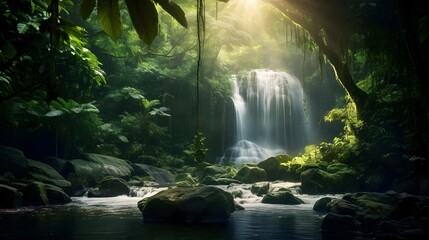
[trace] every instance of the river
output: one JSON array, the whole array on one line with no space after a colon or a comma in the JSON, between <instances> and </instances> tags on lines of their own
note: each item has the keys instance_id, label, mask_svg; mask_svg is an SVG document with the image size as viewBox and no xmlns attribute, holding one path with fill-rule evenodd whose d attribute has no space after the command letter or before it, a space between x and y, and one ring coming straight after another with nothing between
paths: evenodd
<instances>
[{"instance_id":1,"label":"river","mask_svg":"<svg viewBox=\"0 0 429 240\"><path fill-rule=\"evenodd\" d=\"M260 198L250 193L250 185L235 185L232 189L222 185L221 188L231 191L239 189L243 192L242 198L235 198L246 210L236 211L232 214L229 222L220 224L163 224L145 223L136 203L145 196L151 196L163 188L146 188L134 189L134 197L124 196L101 198L73 197L71 203L64 205L40 207L28 207L16 209L0 210L0 239L128 239L186 240L235 239L262 239L266 240L273 239L321 239L320 226L323 216L312 210L314 202L322 196L296 195L306 202L300 205L284 205L262 204Z\"/></svg>"}]
</instances>

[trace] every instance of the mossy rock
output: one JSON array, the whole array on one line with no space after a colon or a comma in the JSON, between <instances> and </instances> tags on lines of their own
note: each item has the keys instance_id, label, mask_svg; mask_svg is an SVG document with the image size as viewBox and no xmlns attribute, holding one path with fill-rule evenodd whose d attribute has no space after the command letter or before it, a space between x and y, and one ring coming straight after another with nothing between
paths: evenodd
<instances>
[{"instance_id":1,"label":"mossy rock","mask_svg":"<svg viewBox=\"0 0 429 240\"><path fill-rule=\"evenodd\" d=\"M134 170L134 174L137 176L149 176L153 178L157 183L162 184L170 184L174 183L175 179L175 176L168 170L144 164L132 164L132 166Z\"/></svg>"},{"instance_id":2,"label":"mossy rock","mask_svg":"<svg viewBox=\"0 0 429 240\"><path fill-rule=\"evenodd\" d=\"M82 156L84 156L84 160L95 163L100 165L105 176L114 176L119 177L125 179L129 179L133 174L134 170L126 160L110 156L92 153L86 153Z\"/></svg>"},{"instance_id":3,"label":"mossy rock","mask_svg":"<svg viewBox=\"0 0 429 240\"><path fill-rule=\"evenodd\" d=\"M267 175L264 169L260 168L256 166L247 165L243 165L234 177L234 179L235 179L243 183L253 183L267 180Z\"/></svg>"},{"instance_id":4,"label":"mossy rock","mask_svg":"<svg viewBox=\"0 0 429 240\"><path fill-rule=\"evenodd\" d=\"M72 183L72 192L76 193L88 188L92 187L96 187L97 182L101 181L104 177L111 176L121 178L126 180L130 179L134 171L133 169L125 160L108 156L96 154L84 154L86 160L78 159L74 159L67 162L64 168L64 174L68 180Z\"/></svg>"},{"instance_id":5,"label":"mossy rock","mask_svg":"<svg viewBox=\"0 0 429 240\"><path fill-rule=\"evenodd\" d=\"M15 177L19 178L23 177L26 171L28 164L27 160L23 152L17 149L11 147L0 145L0 175L2 175L8 172L12 173Z\"/></svg>"},{"instance_id":6,"label":"mossy rock","mask_svg":"<svg viewBox=\"0 0 429 240\"><path fill-rule=\"evenodd\" d=\"M22 188L20 191L21 191L23 195L22 199L23 201L23 205L28 206L44 206L49 204L49 200L47 195L46 190L45 184L38 182L35 181Z\"/></svg>"},{"instance_id":7,"label":"mossy rock","mask_svg":"<svg viewBox=\"0 0 429 240\"><path fill-rule=\"evenodd\" d=\"M0 184L0 208L13 208L20 207L22 204L22 193L17 189L8 185Z\"/></svg>"},{"instance_id":8,"label":"mossy rock","mask_svg":"<svg viewBox=\"0 0 429 240\"><path fill-rule=\"evenodd\" d=\"M311 168L301 173L301 188L303 193L310 194L321 194L336 193L355 192L358 190L359 184L358 176L357 172L353 170L345 165L338 164L329 169L330 172L328 172L318 168Z\"/></svg>"},{"instance_id":9,"label":"mossy rock","mask_svg":"<svg viewBox=\"0 0 429 240\"><path fill-rule=\"evenodd\" d=\"M88 193L88 197L111 197L123 195L128 195L130 190L130 189L127 182L123 179L111 176L110 176L103 178L98 184L98 188L94 189L91 189Z\"/></svg>"},{"instance_id":10,"label":"mossy rock","mask_svg":"<svg viewBox=\"0 0 429 240\"><path fill-rule=\"evenodd\" d=\"M262 202L262 203L271 204L276 204L295 205L302 204L305 202L304 201L293 195L291 192L287 191L279 191L277 192L273 192L268 194L263 197Z\"/></svg>"},{"instance_id":11,"label":"mossy rock","mask_svg":"<svg viewBox=\"0 0 429 240\"><path fill-rule=\"evenodd\" d=\"M175 181L176 183L181 182L187 182L191 184L191 185L196 184L197 184L197 183L193 177L190 173L182 173L175 176Z\"/></svg>"},{"instance_id":12,"label":"mossy rock","mask_svg":"<svg viewBox=\"0 0 429 240\"><path fill-rule=\"evenodd\" d=\"M60 174L63 176L64 176L64 172L65 166L67 162L67 160L61 158L55 157L47 157L43 159L40 161L48 165L54 169Z\"/></svg>"},{"instance_id":13,"label":"mossy rock","mask_svg":"<svg viewBox=\"0 0 429 240\"><path fill-rule=\"evenodd\" d=\"M291 176L289 176L291 173L288 168L283 164L285 164L292 160L292 157L291 157L287 155L277 155L279 156L272 157L260 162L257 166L265 170L265 171L267 175L267 180L271 181L278 180L290 180Z\"/></svg>"},{"instance_id":14,"label":"mossy rock","mask_svg":"<svg viewBox=\"0 0 429 240\"><path fill-rule=\"evenodd\" d=\"M53 168L50 166L46 164L41 162L28 159L28 167L26 176L28 179L54 185L59 187L66 191L70 191L71 183L68 181Z\"/></svg>"},{"instance_id":15,"label":"mossy rock","mask_svg":"<svg viewBox=\"0 0 429 240\"><path fill-rule=\"evenodd\" d=\"M162 191L148 198L146 198L138 202L138 207L143 214L143 220L149 222L223 222L228 221L230 216L235 210L235 206L233 196L229 193L222 190L222 189L210 186L201 186L203 187L187 188L174 188Z\"/></svg>"},{"instance_id":16,"label":"mossy rock","mask_svg":"<svg viewBox=\"0 0 429 240\"><path fill-rule=\"evenodd\" d=\"M334 199L331 197L323 197L319 199L318 199L313 206L313 211L320 212L320 213L324 213L328 212L329 208L329 203Z\"/></svg>"},{"instance_id":17,"label":"mossy rock","mask_svg":"<svg viewBox=\"0 0 429 240\"><path fill-rule=\"evenodd\" d=\"M49 204L66 204L71 202L72 201L70 197L64 192L62 188L49 184L45 184L45 188L46 194L48 198L49 202Z\"/></svg>"},{"instance_id":18,"label":"mossy rock","mask_svg":"<svg viewBox=\"0 0 429 240\"><path fill-rule=\"evenodd\" d=\"M225 167L218 165L209 165L211 166L206 166L202 172L201 175L200 179L203 180L205 177L210 176L215 178L228 173L228 171Z\"/></svg>"},{"instance_id":19,"label":"mossy rock","mask_svg":"<svg viewBox=\"0 0 429 240\"><path fill-rule=\"evenodd\" d=\"M270 183L268 182L260 182L253 184L251 187L251 193L258 196L262 196L266 194L270 191Z\"/></svg>"},{"instance_id":20,"label":"mossy rock","mask_svg":"<svg viewBox=\"0 0 429 240\"><path fill-rule=\"evenodd\" d=\"M228 185L234 183L235 183L237 184L241 182L235 179L229 178L217 178L210 176L206 176L201 182L201 184L208 185Z\"/></svg>"}]
</instances>

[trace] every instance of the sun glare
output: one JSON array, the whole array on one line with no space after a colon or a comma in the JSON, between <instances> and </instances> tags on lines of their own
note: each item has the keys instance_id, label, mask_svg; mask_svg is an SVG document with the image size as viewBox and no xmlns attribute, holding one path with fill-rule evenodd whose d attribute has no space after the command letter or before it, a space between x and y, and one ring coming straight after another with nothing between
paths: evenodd
<instances>
[{"instance_id":1,"label":"sun glare","mask_svg":"<svg viewBox=\"0 0 429 240\"><path fill-rule=\"evenodd\" d=\"M260 0L238 0L236 3L237 8L237 12L238 12L242 15L249 15L253 18L257 16L260 10Z\"/></svg>"}]
</instances>

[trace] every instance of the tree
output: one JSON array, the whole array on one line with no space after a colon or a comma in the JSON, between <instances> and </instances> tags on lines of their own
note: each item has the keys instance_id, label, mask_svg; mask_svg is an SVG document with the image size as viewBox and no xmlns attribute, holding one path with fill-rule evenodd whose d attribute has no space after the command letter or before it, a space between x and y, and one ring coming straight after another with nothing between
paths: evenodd
<instances>
[{"instance_id":1,"label":"tree","mask_svg":"<svg viewBox=\"0 0 429 240\"><path fill-rule=\"evenodd\" d=\"M421 145L419 153L428 156L427 149L429 149L428 132L429 127L428 116L428 75L426 66L429 46L428 41L428 10L417 3L399 0L383 1L379 2L367 0L356 1L346 0L264 0L282 12L286 17L306 30L318 47L320 51L332 65L339 81L356 106L360 118L368 125L377 124L378 118L374 117L380 109L387 106L382 99L371 96L357 86L357 82L363 79L354 79L351 71L354 55L359 49L363 51L367 60L367 64L372 65L372 72L380 77L378 83L386 85L396 83L404 79L408 86L404 84L404 91L409 91L413 96L409 99L411 108L407 109L408 117L416 116L417 127L412 135L418 138L416 142ZM417 108L413 107L414 102L421 102Z\"/></svg>"}]
</instances>

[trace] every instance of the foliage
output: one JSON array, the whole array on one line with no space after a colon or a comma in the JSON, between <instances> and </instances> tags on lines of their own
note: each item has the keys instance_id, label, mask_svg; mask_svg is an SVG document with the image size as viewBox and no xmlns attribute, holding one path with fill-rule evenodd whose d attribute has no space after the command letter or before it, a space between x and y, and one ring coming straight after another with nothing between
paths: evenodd
<instances>
[{"instance_id":1,"label":"foliage","mask_svg":"<svg viewBox=\"0 0 429 240\"><path fill-rule=\"evenodd\" d=\"M184 150L184 153L192 160L191 162L195 164L201 163L205 161L206 152L209 150L205 146L206 137L203 135L204 134L200 132L195 135L192 144L188 147L189 148Z\"/></svg>"},{"instance_id":2,"label":"foliage","mask_svg":"<svg viewBox=\"0 0 429 240\"><path fill-rule=\"evenodd\" d=\"M82 152L89 149L90 144L98 141L97 136L101 120L98 116L99 110L93 103L85 103L81 104L71 99L66 100L59 98L50 102L49 109L50 111L43 116L53 119L47 122L54 126L55 136L59 136L66 141L65 146L65 157L70 157L77 156L78 152Z\"/></svg>"},{"instance_id":3,"label":"foliage","mask_svg":"<svg viewBox=\"0 0 429 240\"><path fill-rule=\"evenodd\" d=\"M86 91L95 85L105 84L104 73L100 67L100 62L86 47L87 43L84 38L85 30L69 21L64 17L59 17L56 23L52 24L52 16L50 5L45 1L1 1L0 5L2 14L0 18L2 29L0 36L1 53L0 58L0 67L1 84L5 85L0 94L0 100L6 100L18 95L32 94L38 89L45 87L45 92L49 101L60 95L67 98L86 97ZM60 14L67 15L67 10L60 4ZM63 4L71 4L71 1L62 1Z\"/></svg>"},{"instance_id":4,"label":"foliage","mask_svg":"<svg viewBox=\"0 0 429 240\"><path fill-rule=\"evenodd\" d=\"M148 45L150 45L158 34L158 12L154 3L158 4L184 27L187 27L187 21L185 17L185 13L183 11L177 4L169 0L125 0L125 3L134 28L138 34L140 39L144 41ZM115 41L117 41L123 32L120 14L120 5L118 0L83 0L80 10L81 15L83 19L87 19L96 7L97 11L97 17L104 31Z\"/></svg>"}]
</instances>

